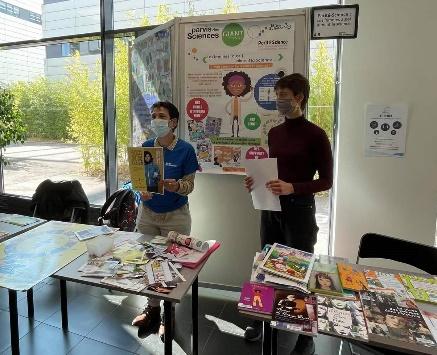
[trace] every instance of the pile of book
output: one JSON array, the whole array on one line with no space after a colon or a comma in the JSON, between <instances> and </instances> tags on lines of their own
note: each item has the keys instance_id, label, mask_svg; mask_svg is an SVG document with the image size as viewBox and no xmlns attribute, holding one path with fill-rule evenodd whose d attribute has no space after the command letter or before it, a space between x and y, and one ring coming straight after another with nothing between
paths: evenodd
<instances>
[{"instance_id":1,"label":"pile of book","mask_svg":"<svg viewBox=\"0 0 437 355\"><path fill-rule=\"evenodd\" d=\"M375 341L379 343L394 344L400 341L419 344L437 348L437 312L431 312L415 303L417 301L437 304L437 278L404 274L394 274L360 268L344 259L325 256L317 256L275 243L256 255L252 272L251 281L244 284L238 306L241 313L270 322L271 326L278 329L315 336L322 333L364 341Z\"/></svg>"}]
</instances>

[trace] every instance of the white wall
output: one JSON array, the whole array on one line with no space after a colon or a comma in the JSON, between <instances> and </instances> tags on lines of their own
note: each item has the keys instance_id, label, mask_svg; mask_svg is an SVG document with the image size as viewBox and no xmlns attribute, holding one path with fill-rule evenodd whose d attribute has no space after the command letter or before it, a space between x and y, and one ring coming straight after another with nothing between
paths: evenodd
<instances>
[{"instance_id":1,"label":"white wall","mask_svg":"<svg viewBox=\"0 0 437 355\"><path fill-rule=\"evenodd\" d=\"M227 175L196 174L195 190L190 196L190 208L193 221L192 230L192 235L204 240L218 240L222 242L221 247L212 256L199 277L200 281L226 285L239 286L250 278L250 273L254 255L260 248L259 225L259 212L254 210L250 196L243 188L243 176Z\"/></svg>"},{"instance_id":2,"label":"white wall","mask_svg":"<svg viewBox=\"0 0 437 355\"><path fill-rule=\"evenodd\" d=\"M365 232L376 232L428 244L434 246L437 204L437 115L435 106L437 102L437 48L435 44L435 15L437 11L437 0L354 0L347 3L359 3L360 9L358 39L344 41L342 91L341 96L337 166L335 214L335 233L334 254L355 259L360 238ZM405 102L409 105L409 117L405 158L365 158L363 152L364 108L366 103L386 103Z\"/></svg>"}]
</instances>

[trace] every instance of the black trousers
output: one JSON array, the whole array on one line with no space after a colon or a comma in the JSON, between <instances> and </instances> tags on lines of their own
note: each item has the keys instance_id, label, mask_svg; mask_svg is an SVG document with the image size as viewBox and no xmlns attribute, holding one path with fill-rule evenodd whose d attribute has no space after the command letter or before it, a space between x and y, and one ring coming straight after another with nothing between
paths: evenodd
<instances>
[{"instance_id":1,"label":"black trousers","mask_svg":"<svg viewBox=\"0 0 437 355\"><path fill-rule=\"evenodd\" d=\"M317 225L315 215L316 211L314 197L312 196L301 196L297 197L291 196L281 196L280 198L282 211L262 211L261 218L261 224L260 235L262 248L266 244L280 243L294 248L313 253L315 244L317 240L317 233L319 229Z\"/></svg>"}]
</instances>

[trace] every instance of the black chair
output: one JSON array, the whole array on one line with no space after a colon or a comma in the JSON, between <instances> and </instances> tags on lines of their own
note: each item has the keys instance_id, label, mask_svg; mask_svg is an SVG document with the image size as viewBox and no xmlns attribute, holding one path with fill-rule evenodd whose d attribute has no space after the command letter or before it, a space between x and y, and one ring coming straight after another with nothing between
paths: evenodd
<instances>
[{"instance_id":1,"label":"black chair","mask_svg":"<svg viewBox=\"0 0 437 355\"><path fill-rule=\"evenodd\" d=\"M75 222L85 224L88 222L89 201L79 181L75 180L54 182L48 179L39 184L32 198L30 207L34 217L38 217L48 220L54 220L68 222ZM32 288L27 291L28 318L34 318L33 290Z\"/></svg>"},{"instance_id":2,"label":"black chair","mask_svg":"<svg viewBox=\"0 0 437 355\"><path fill-rule=\"evenodd\" d=\"M392 237L374 233L367 233L362 236L358 252L357 261L358 265L360 258L382 258L404 263L415 267L425 272L433 275L437 275L437 248L427 245Z\"/></svg>"},{"instance_id":3,"label":"black chair","mask_svg":"<svg viewBox=\"0 0 437 355\"><path fill-rule=\"evenodd\" d=\"M54 220L70 222L76 222L86 224L88 220L89 201L79 181L75 180L54 182L48 179L39 184L32 198L31 207L33 211L33 216L49 220Z\"/></svg>"},{"instance_id":4,"label":"black chair","mask_svg":"<svg viewBox=\"0 0 437 355\"><path fill-rule=\"evenodd\" d=\"M374 233L367 233L362 236L359 247L356 263L358 264L361 258L379 258L391 260L407 264L415 267L425 272L433 275L437 275L437 248L427 245L392 237ZM353 345L375 354L397 354L400 352L392 351L358 343L354 343ZM361 354L359 352L354 351L350 342L348 342L352 354Z\"/></svg>"}]
</instances>

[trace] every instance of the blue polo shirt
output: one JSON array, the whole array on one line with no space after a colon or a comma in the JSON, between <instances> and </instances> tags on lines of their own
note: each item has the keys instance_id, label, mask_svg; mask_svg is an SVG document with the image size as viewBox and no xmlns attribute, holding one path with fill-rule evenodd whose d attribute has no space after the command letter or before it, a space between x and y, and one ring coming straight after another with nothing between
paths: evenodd
<instances>
[{"instance_id":1,"label":"blue polo shirt","mask_svg":"<svg viewBox=\"0 0 437 355\"><path fill-rule=\"evenodd\" d=\"M194 149L190 144L181 139L177 138L177 142L173 149L163 148L164 154L164 179L173 179L178 180L185 176L196 172L199 166ZM164 190L164 195L157 194L153 194L153 198L147 201L143 201L144 205L157 213L164 213L173 211L188 203L188 197L172 192ZM142 145L144 147L154 147L155 139L146 140Z\"/></svg>"}]
</instances>

